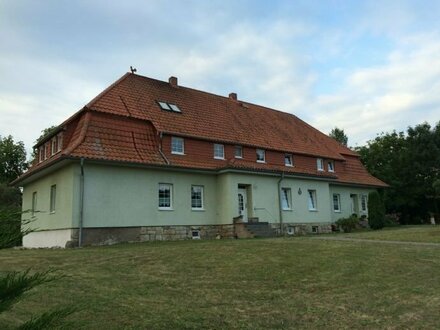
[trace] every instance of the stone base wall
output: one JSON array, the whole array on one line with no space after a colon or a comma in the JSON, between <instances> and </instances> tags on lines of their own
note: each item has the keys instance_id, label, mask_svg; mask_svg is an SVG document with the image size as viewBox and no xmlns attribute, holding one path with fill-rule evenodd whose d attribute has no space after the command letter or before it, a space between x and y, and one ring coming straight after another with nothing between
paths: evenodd
<instances>
[{"instance_id":1,"label":"stone base wall","mask_svg":"<svg viewBox=\"0 0 440 330\"><path fill-rule=\"evenodd\" d=\"M311 223L307 224L301 223L283 223L283 231L282 236L297 236L304 235L313 234L332 233L332 227L330 223ZM270 223L271 227L276 231L277 235L280 235L280 223Z\"/></svg>"}]
</instances>

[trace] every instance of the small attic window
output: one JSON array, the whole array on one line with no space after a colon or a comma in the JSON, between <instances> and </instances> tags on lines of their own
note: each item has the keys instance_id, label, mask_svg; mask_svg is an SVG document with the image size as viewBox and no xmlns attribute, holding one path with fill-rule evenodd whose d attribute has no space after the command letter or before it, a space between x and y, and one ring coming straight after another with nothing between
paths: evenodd
<instances>
[{"instance_id":1,"label":"small attic window","mask_svg":"<svg viewBox=\"0 0 440 330\"><path fill-rule=\"evenodd\" d=\"M181 111L180 109L177 105L165 102L159 101L158 102L158 103L162 110L170 111L175 112L176 112L180 113Z\"/></svg>"}]
</instances>

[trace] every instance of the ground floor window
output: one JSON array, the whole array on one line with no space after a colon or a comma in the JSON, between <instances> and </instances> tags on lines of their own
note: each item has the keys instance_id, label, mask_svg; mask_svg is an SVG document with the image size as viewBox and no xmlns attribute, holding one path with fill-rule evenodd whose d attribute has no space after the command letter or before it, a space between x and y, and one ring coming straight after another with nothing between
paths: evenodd
<instances>
[{"instance_id":1,"label":"ground floor window","mask_svg":"<svg viewBox=\"0 0 440 330\"><path fill-rule=\"evenodd\" d=\"M317 203L316 190L308 190L308 207L310 211L316 211L317 209Z\"/></svg>"},{"instance_id":2,"label":"ground floor window","mask_svg":"<svg viewBox=\"0 0 440 330\"><path fill-rule=\"evenodd\" d=\"M56 206L56 185L52 185L51 187L50 194L50 212L53 213L55 212Z\"/></svg>"},{"instance_id":3,"label":"ground floor window","mask_svg":"<svg viewBox=\"0 0 440 330\"><path fill-rule=\"evenodd\" d=\"M199 210L200 210L204 209L204 205L203 194L204 187L202 186L192 186L191 189L191 205L192 209Z\"/></svg>"},{"instance_id":4,"label":"ground floor window","mask_svg":"<svg viewBox=\"0 0 440 330\"><path fill-rule=\"evenodd\" d=\"M172 184L167 184L161 183L163 184L159 184L158 197L158 205L159 209L164 209L164 210L168 209L172 209Z\"/></svg>"},{"instance_id":5,"label":"ground floor window","mask_svg":"<svg viewBox=\"0 0 440 330\"><path fill-rule=\"evenodd\" d=\"M367 210L367 195L362 195L361 198L361 210L364 212L368 211Z\"/></svg>"},{"instance_id":6,"label":"ground floor window","mask_svg":"<svg viewBox=\"0 0 440 330\"><path fill-rule=\"evenodd\" d=\"M282 209L285 210L290 210L292 209L291 202L291 189L289 188L281 188L281 199Z\"/></svg>"},{"instance_id":7,"label":"ground floor window","mask_svg":"<svg viewBox=\"0 0 440 330\"><path fill-rule=\"evenodd\" d=\"M37 192L33 192L32 197L32 206L31 213L32 211L32 216L34 216L37 210Z\"/></svg>"},{"instance_id":8,"label":"ground floor window","mask_svg":"<svg viewBox=\"0 0 440 330\"><path fill-rule=\"evenodd\" d=\"M340 194L333 194L333 206L334 212L341 212L341 207Z\"/></svg>"}]
</instances>

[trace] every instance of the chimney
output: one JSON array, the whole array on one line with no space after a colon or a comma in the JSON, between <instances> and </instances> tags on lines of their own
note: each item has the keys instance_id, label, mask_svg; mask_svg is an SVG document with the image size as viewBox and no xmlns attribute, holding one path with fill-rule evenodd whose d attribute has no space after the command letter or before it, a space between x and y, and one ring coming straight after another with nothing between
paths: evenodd
<instances>
[{"instance_id":1,"label":"chimney","mask_svg":"<svg viewBox=\"0 0 440 330\"><path fill-rule=\"evenodd\" d=\"M173 76L172 75L169 79L169 83L172 87L177 88L178 88L178 78Z\"/></svg>"},{"instance_id":2,"label":"chimney","mask_svg":"<svg viewBox=\"0 0 440 330\"><path fill-rule=\"evenodd\" d=\"M237 94L235 93L230 93L229 96L230 99L236 101L237 101Z\"/></svg>"}]
</instances>

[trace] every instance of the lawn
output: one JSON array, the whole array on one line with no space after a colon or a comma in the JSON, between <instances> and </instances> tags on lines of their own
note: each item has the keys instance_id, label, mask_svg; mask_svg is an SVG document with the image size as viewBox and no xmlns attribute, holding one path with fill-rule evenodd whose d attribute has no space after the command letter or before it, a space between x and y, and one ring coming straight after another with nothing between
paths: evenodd
<instances>
[{"instance_id":1,"label":"lawn","mask_svg":"<svg viewBox=\"0 0 440 330\"><path fill-rule=\"evenodd\" d=\"M37 271L53 268L65 277L37 288L27 294L26 298L0 317L0 328L8 329L29 318L30 314L38 314L57 307L75 305L80 310L67 318L66 329L158 329L231 328L235 329L300 328L387 328L391 329L412 328L440 328L440 247L432 246L395 245L380 243L317 240L307 237L296 238L161 242L63 250L0 250L0 271L32 269Z\"/></svg>"},{"instance_id":2,"label":"lawn","mask_svg":"<svg viewBox=\"0 0 440 330\"><path fill-rule=\"evenodd\" d=\"M356 232L354 233L344 234L344 237L360 238L364 239L385 240L397 241L418 242L440 243L440 226L424 225L422 226L404 226L388 228L384 228L383 230L375 231Z\"/></svg>"}]
</instances>

